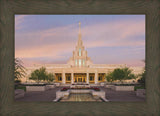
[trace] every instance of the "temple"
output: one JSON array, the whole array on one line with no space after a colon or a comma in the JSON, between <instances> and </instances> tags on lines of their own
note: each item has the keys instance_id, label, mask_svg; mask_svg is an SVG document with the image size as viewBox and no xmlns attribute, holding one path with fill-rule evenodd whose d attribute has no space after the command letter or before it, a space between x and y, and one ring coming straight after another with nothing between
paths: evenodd
<instances>
[{"instance_id":1,"label":"temple","mask_svg":"<svg viewBox=\"0 0 160 116\"><path fill-rule=\"evenodd\" d=\"M61 83L64 84L84 83L89 84L97 84L106 81L105 79L105 75L109 72L114 70L116 68L122 68L127 66L124 64L93 64L93 63L90 57L88 57L87 51L86 51L84 46L83 45L81 30L81 24L79 21L79 26L78 41L74 51L73 50L73 54L68 61L67 64L37 64L33 66L35 67L28 67L28 72L29 74L34 70L39 68L43 66L46 67L47 71L49 72L53 72L55 75L55 82ZM143 68L133 68L133 72L136 74L141 73L142 69Z\"/></svg>"}]
</instances>

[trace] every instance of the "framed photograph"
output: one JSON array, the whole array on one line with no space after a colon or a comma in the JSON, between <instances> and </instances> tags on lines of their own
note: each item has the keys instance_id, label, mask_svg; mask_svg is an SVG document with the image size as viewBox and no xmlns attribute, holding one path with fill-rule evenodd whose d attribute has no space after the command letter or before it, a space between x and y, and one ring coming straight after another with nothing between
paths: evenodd
<instances>
[{"instance_id":1,"label":"framed photograph","mask_svg":"<svg viewBox=\"0 0 160 116\"><path fill-rule=\"evenodd\" d=\"M146 89L145 84L145 77L146 73L145 68L145 15L15 15L15 101L34 101L67 102L92 102L133 101L145 101L145 93Z\"/></svg>"},{"instance_id":2,"label":"framed photograph","mask_svg":"<svg viewBox=\"0 0 160 116\"><path fill-rule=\"evenodd\" d=\"M71 116L80 115L130 115L159 115L160 104L159 95L160 58L159 35L158 1L125 1L120 2L116 1L99 1L95 0L79 1L70 0L70 1L15 1L8 1L2 0L1 3L1 31L1 71L2 77L0 82L1 94L1 115L56 115L60 116L67 115Z\"/></svg>"}]
</instances>

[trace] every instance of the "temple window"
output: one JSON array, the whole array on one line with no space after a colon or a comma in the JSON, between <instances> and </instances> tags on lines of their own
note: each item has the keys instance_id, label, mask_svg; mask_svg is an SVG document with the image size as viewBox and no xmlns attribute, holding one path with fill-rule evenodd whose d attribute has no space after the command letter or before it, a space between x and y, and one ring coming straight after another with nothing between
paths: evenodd
<instances>
[{"instance_id":1,"label":"temple window","mask_svg":"<svg viewBox=\"0 0 160 116\"><path fill-rule=\"evenodd\" d=\"M85 64L85 60L83 58L83 67Z\"/></svg>"},{"instance_id":2,"label":"temple window","mask_svg":"<svg viewBox=\"0 0 160 116\"><path fill-rule=\"evenodd\" d=\"M98 78L99 81L102 81L103 79L102 75L101 77L100 75Z\"/></svg>"},{"instance_id":3,"label":"temple window","mask_svg":"<svg viewBox=\"0 0 160 116\"><path fill-rule=\"evenodd\" d=\"M79 66L81 66L81 59L79 59Z\"/></svg>"},{"instance_id":4,"label":"temple window","mask_svg":"<svg viewBox=\"0 0 160 116\"><path fill-rule=\"evenodd\" d=\"M81 48L79 48L79 56L81 56Z\"/></svg>"},{"instance_id":5,"label":"temple window","mask_svg":"<svg viewBox=\"0 0 160 116\"><path fill-rule=\"evenodd\" d=\"M94 80L94 77L92 76L91 75L89 80L92 81Z\"/></svg>"},{"instance_id":6,"label":"temple window","mask_svg":"<svg viewBox=\"0 0 160 116\"><path fill-rule=\"evenodd\" d=\"M77 58L75 61L75 65L77 66Z\"/></svg>"},{"instance_id":7,"label":"temple window","mask_svg":"<svg viewBox=\"0 0 160 116\"><path fill-rule=\"evenodd\" d=\"M58 81L62 81L62 77L60 76L58 76Z\"/></svg>"},{"instance_id":8,"label":"temple window","mask_svg":"<svg viewBox=\"0 0 160 116\"><path fill-rule=\"evenodd\" d=\"M67 81L70 81L71 79L70 75L69 77L68 75L66 78Z\"/></svg>"}]
</instances>

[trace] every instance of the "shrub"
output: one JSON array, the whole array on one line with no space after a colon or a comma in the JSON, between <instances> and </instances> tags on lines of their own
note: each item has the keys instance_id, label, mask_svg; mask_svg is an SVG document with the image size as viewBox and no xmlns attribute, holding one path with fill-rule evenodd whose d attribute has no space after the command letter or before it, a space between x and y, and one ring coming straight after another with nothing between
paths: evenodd
<instances>
[{"instance_id":1,"label":"shrub","mask_svg":"<svg viewBox=\"0 0 160 116\"><path fill-rule=\"evenodd\" d=\"M142 77L137 81L141 84L144 84L145 86L145 83L146 71L144 71L140 76Z\"/></svg>"},{"instance_id":2,"label":"shrub","mask_svg":"<svg viewBox=\"0 0 160 116\"><path fill-rule=\"evenodd\" d=\"M118 68L114 69L114 71L109 73L106 77L106 79L109 83L110 82L117 80L123 81L122 80L134 79L138 77L136 76L131 72L133 71L126 67L124 68Z\"/></svg>"},{"instance_id":3,"label":"shrub","mask_svg":"<svg viewBox=\"0 0 160 116\"><path fill-rule=\"evenodd\" d=\"M60 90L62 91L66 91L70 88L65 87Z\"/></svg>"}]
</instances>

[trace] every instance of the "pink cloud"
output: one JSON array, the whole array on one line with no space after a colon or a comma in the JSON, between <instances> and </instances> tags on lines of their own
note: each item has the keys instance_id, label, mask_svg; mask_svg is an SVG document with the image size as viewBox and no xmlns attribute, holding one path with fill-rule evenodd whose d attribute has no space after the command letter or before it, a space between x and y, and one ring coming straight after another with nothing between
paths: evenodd
<instances>
[{"instance_id":1,"label":"pink cloud","mask_svg":"<svg viewBox=\"0 0 160 116\"><path fill-rule=\"evenodd\" d=\"M45 57L49 57L54 59L58 59L64 57L62 54L68 53L73 51L76 45L78 38L78 24L74 24L70 25L61 27L53 27L53 28L40 31L38 31L27 33L16 33L16 43L18 43L16 47L15 56L17 57L24 58ZM130 46L143 46L143 48L145 44L145 40L137 41L133 39L135 38L130 38L131 36L140 35L144 35L145 33L145 22L143 21L137 22L133 20L131 21L121 21L113 22L99 23L92 25L86 26L82 28L82 39L86 48L99 47L103 47ZM16 17L15 22L16 29L18 29L22 28L20 25L24 20L25 15L20 16ZM131 65L136 63L130 63ZM66 57L69 58L70 56ZM23 41L23 43L20 42ZM82 24L83 26L83 21Z\"/></svg>"}]
</instances>

